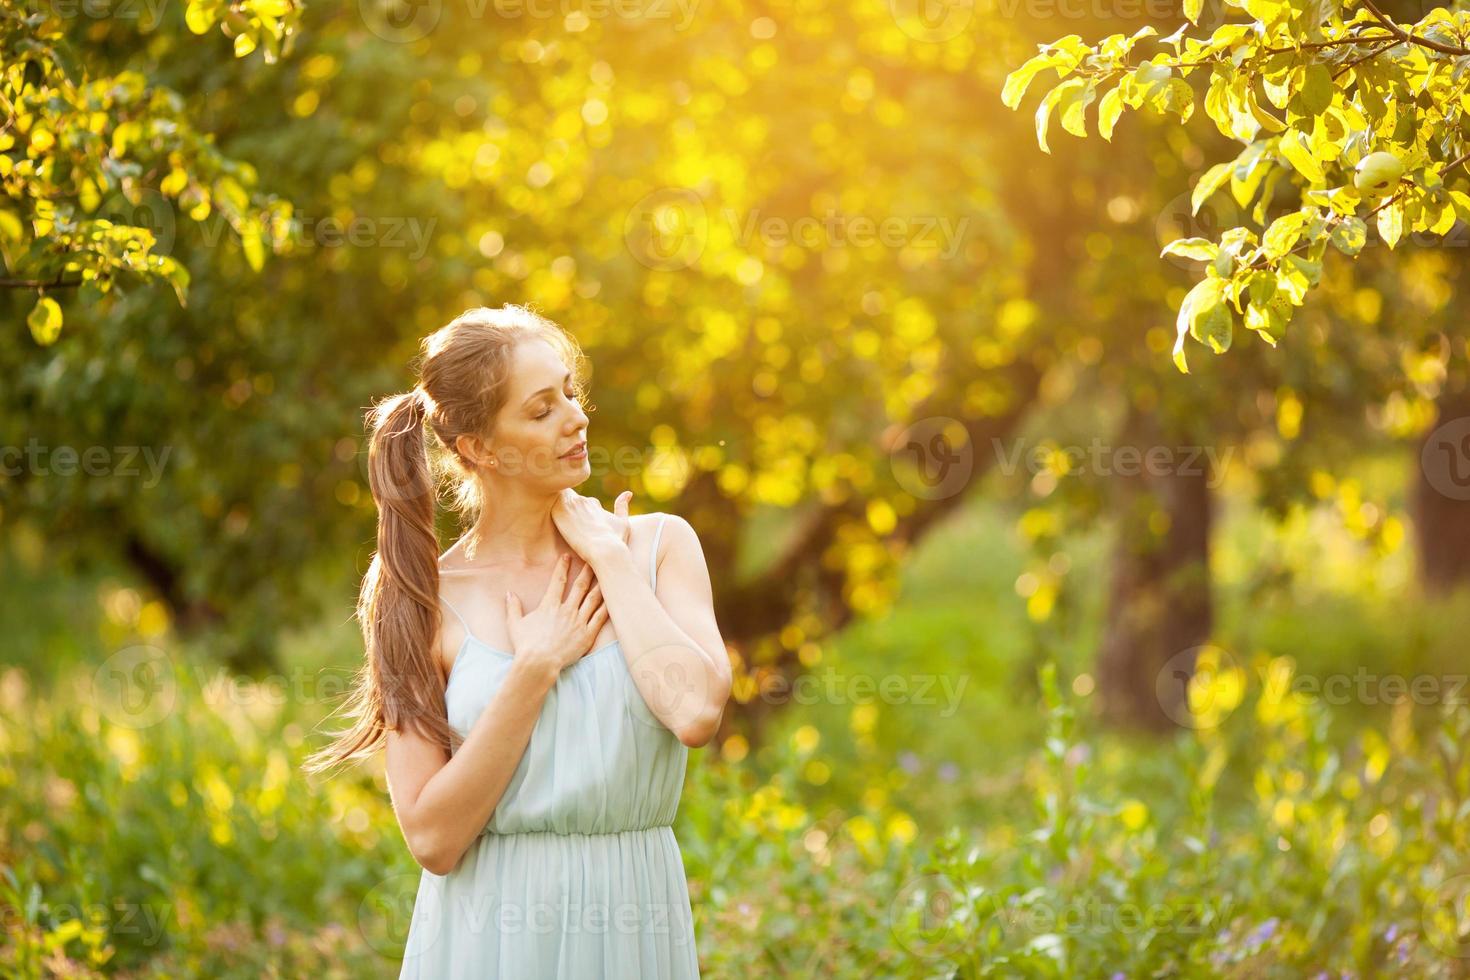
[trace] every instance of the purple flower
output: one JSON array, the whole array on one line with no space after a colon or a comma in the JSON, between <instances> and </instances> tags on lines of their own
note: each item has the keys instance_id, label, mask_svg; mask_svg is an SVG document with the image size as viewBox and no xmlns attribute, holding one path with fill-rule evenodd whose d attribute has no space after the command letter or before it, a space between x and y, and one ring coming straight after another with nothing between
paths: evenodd
<instances>
[{"instance_id":1,"label":"purple flower","mask_svg":"<svg viewBox=\"0 0 1470 980\"><path fill-rule=\"evenodd\" d=\"M958 767L952 762L946 761L938 768L938 774L940 779L946 782L952 782L958 777Z\"/></svg>"},{"instance_id":2,"label":"purple flower","mask_svg":"<svg viewBox=\"0 0 1470 980\"><path fill-rule=\"evenodd\" d=\"M911 774L915 774L920 771L922 764L920 759L917 754L911 751L905 751L899 755L899 765L905 771Z\"/></svg>"},{"instance_id":3,"label":"purple flower","mask_svg":"<svg viewBox=\"0 0 1470 980\"><path fill-rule=\"evenodd\" d=\"M1251 934L1249 938L1252 945L1261 945L1275 935L1279 921L1276 917L1273 917L1260 924Z\"/></svg>"}]
</instances>

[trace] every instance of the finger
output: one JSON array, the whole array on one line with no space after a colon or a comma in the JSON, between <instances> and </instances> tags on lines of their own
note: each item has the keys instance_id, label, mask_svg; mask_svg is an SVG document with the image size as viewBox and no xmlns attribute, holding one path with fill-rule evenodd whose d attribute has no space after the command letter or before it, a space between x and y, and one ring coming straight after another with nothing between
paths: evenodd
<instances>
[{"instance_id":1,"label":"finger","mask_svg":"<svg viewBox=\"0 0 1470 980\"><path fill-rule=\"evenodd\" d=\"M578 610L579 617L585 622L602 603L603 598L598 584L591 589L583 600Z\"/></svg>"},{"instance_id":2,"label":"finger","mask_svg":"<svg viewBox=\"0 0 1470 980\"><path fill-rule=\"evenodd\" d=\"M589 643L593 639L600 633L605 618L599 614L603 612L604 607L599 607L599 613L593 615L591 619L580 625L579 629Z\"/></svg>"},{"instance_id":3,"label":"finger","mask_svg":"<svg viewBox=\"0 0 1470 980\"><path fill-rule=\"evenodd\" d=\"M593 580L593 574L590 564L585 564L575 580L564 602L569 607L575 608L581 602Z\"/></svg>"},{"instance_id":4,"label":"finger","mask_svg":"<svg viewBox=\"0 0 1470 980\"><path fill-rule=\"evenodd\" d=\"M546 592L546 596L553 596L560 602L566 583L570 562L570 554L564 554L559 560L548 584Z\"/></svg>"},{"instance_id":5,"label":"finger","mask_svg":"<svg viewBox=\"0 0 1470 980\"><path fill-rule=\"evenodd\" d=\"M632 490L626 490L616 498L614 505L614 512L619 518L628 519L628 511L632 495Z\"/></svg>"},{"instance_id":6,"label":"finger","mask_svg":"<svg viewBox=\"0 0 1470 980\"><path fill-rule=\"evenodd\" d=\"M511 591L507 591L505 595L507 614L509 622L517 622L521 616L521 609L519 597Z\"/></svg>"}]
</instances>

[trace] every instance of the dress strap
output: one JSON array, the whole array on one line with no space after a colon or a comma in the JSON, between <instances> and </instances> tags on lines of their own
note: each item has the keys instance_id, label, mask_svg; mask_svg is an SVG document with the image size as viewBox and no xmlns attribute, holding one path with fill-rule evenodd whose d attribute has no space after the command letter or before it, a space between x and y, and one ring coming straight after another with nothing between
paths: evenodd
<instances>
[{"instance_id":1,"label":"dress strap","mask_svg":"<svg viewBox=\"0 0 1470 980\"><path fill-rule=\"evenodd\" d=\"M465 631L466 635L472 635L467 623L454 607L454 606L440 594L439 599L451 612L460 622Z\"/></svg>"},{"instance_id":2,"label":"dress strap","mask_svg":"<svg viewBox=\"0 0 1470 980\"><path fill-rule=\"evenodd\" d=\"M655 535L651 551L650 560L650 583L652 588L656 589L657 562L659 542L667 514L660 514L660 518L656 527Z\"/></svg>"}]
</instances>

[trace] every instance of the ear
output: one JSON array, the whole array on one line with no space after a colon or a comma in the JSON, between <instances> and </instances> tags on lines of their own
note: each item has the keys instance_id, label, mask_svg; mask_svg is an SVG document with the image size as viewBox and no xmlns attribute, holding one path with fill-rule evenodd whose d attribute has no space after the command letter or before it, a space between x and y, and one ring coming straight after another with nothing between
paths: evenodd
<instances>
[{"instance_id":1,"label":"ear","mask_svg":"<svg viewBox=\"0 0 1470 980\"><path fill-rule=\"evenodd\" d=\"M462 434L456 438L456 448L459 453L473 464L480 467L487 465L489 456L483 440L476 434Z\"/></svg>"}]
</instances>

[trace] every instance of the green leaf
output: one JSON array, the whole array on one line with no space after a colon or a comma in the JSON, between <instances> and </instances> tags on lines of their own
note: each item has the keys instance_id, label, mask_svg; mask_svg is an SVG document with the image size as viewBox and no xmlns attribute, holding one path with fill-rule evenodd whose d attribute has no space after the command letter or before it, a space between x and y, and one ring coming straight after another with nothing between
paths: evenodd
<instances>
[{"instance_id":1,"label":"green leaf","mask_svg":"<svg viewBox=\"0 0 1470 980\"><path fill-rule=\"evenodd\" d=\"M1301 90L1299 103L1304 114L1315 116L1323 112L1331 105L1333 94L1333 85L1331 71L1324 64L1316 63L1306 66Z\"/></svg>"},{"instance_id":2,"label":"green leaf","mask_svg":"<svg viewBox=\"0 0 1470 980\"><path fill-rule=\"evenodd\" d=\"M247 263L253 271L258 272L264 267L264 247L262 239L262 232L258 222L251 220L241 230L241 241Z\"/></svg>"},{"instance_id":3,"label":"green leaf","mask_svg":"<svg viewBox=\"0 0 1470 980\"><path fill-rule=\"evenodd\" d=\"M1265 254L1271 258L1278 258L1289 252L1296 244L1310 215L1307 211L1300 211L1284 215L1274 221L1262 236L1262 244Z\"/></svg>"},{"instance_id":4,"label":"green leaf","mask_svg":"<svg viewBox=\"0 0 1470 980\"><path fill-rule=\"evenodd\" d=\"M1389 204L1377 213L1376 220L1377 228L1381 237L1390 249L1394 248L1402 236L1403 228L1403 210L1399 203Z\"/></svg>"},{"instance_id":5,"label":"green leaf","mask_svg":"<svg viewBox=\"0 0 1470 980\"><path fill-rule=\"evenodd\" d=\"M1284 335L1285 328L1291 316L1291 305L1279 299L1274 299L1265 303L1254 303L1247 309L1245 322L1247 327L1260 335L1274 347Z\"/></svg>"},{"instance_id":6,"label":"green leaf","mask_svg":"<svg viewBox=\"0 0 1470 980\"><path fill-rule=\"evenodd\" d=\"M1203 5L1203 0L1184 0L1183 5L1183 11L1184 15L1191 23L1198 24Z\"/></svg>"},{"instance_id":7,"label":"green leaf","mask_svg":"<svg viewBox=\"0 0 1470 980\"><path fill-rule=\"evenodd\" d=\"M63 323L62 311L54 299L44 296L39 299L27 318L27 324L34 339L40 346L48 346L54 343L58 337Z\"/></svg>"},{"instance_id":8,"label":"green leaf","mask_svg":"<svg viewBox=\"0 0 1470 980\"><path fill-rule=\"evenodd\" d=\"M1098 127L1099 134L1107 141L1111 141L1115 126L1123 107L1123 102L1121 94L1121 86L1112 89L1104 94L1099 104Z\"/></svg>"},{"instance_id":9,"label":"green leaf","mask_svg":"<svg viewBox=\"0 0 1470 980\"><path fill-rule=\"evenodd\" d=\"M1068 92L1059 103L1061 107L1060 118L1064 130L1079 137L1087 137L1085 110L1096 99L1096 83L1090 80L1080 92L1074 89Z\"/></svg>"},{"instance_id":10,"label":"green leaf","mask_svg":"<svg viewBox=\"0 0 1470 980\"><path fill-rule=\"evenodd\" d=\"M1002 94L1002 102L1011 109L1018 108L1023 97L1036 75L1041 71L1049 67L1056 67L1059 61L1056 54L1044 52L1034 56L1006 77Z\"/></svg>"},{"instance_id":11,"label":"green leaf","mask_svg":"<svg viewBox=\"0 0 1470 980\"><path fill-rule=\"evenodd\" d=\"M1355 216L1347 216L1339 221L1330 234L1331 243L1346 255L1357 255L1361 250L1366 242L1366 222Z\"/></svg>"},{"instance_id":12,"label":"green leaf","mask_svg":"<svg viewBox=\"0 0 1470 980\"><path fill-rule=\"evenodd\" d=\"M1191 214L1196 215L1204 202L1229 179L1234 168L1234 163L1224 162L1215 165L1209 168L1196 184L1191 195Z\"/></svg>"},{"instance_id":13,"label":"green leaf","mask_svg":"<svg viewBox=\"0 0 1470 980\"><path fill-rule=\"evenodd\" d=\"M1081 79L1071 79L1054 88L1044 97L1035 114L1036 131L1039 147L1045 152L1050 153L1046 137L1051 113L1060 100L1087 84Z\"/></svg>"},{"instance_id":14,"label":"green leaf","mask_svg":"<svg viewBox=\"0 0 1470 980\"><path fill-rule=\"evenodd\" d=\"M1249 110L1256 120L1267 132L1278 133L1282 132L1286 129L1286 125L1261 106L1258 101L1253 89L1247 89L1247 101Z\"/></svg>"},{"instance_id":15,"label":"green leaf","mask_svg":"<svg viewBox=\"0 0 1470 980\"><path fill-rule=\"evenodd\" d=\"M1296 307L1304 303L1308 291L1320 278L1321 262L1295 255L1286 255L1280 261L1277 271L1277 291Z\"/></svg>"},{"instance_id":16,"label":"green leaf","mask_svg":"<svg viewBox=\"0 0 1470 980\"><path fill-rule=\"evenodd\" d=\"M1307 137L1298 130L1290 130L1280 137L1279 147L1283 155L1295 170L1310 182L1315 183L1321 182L1326 178L1320 165L1310 149Z\"/></svg>"},{"instance_id":17,"label":"green leaf","mask_svg":"<svg viewBox=\"0 0 1470 980\"><path fill-rule=\"evenodd\" d=\"M1214 242L1203 238L1195 237L1175 240L1167 244L1161 252L1161 257L1165 255L1177 255L1196 260L1207 261L1215 259L1219 254L1219 246Z\"/></svg>"},{"instance_id":18,"label":"green leaf","mask_svg":"<svg viewBox=\"0 0 1470 980\"><path fill-rule=\"evenodd\" d=\"M1186 296L1180 308L1176 324L1177 336L1173 357L1181 372L1188 373L1183 351L1183 341L1186 334L1207 345L1217 353L1223 353L1231 344L1232 318L1226 299L1229 281L1215 277L1209 277L1196 284Z\"/></svg>"},{"instance_id":19,"label":"green leaf","mask_svg":"<svg viewBox=\"0 0 1470 980\"><path fill-rule=\"evenodd\" d=\"M1232 196L1240 207L1246 207L1256 194L1267 171L1273 169L1265 164L1269 158L1265 151L1270 141L1262 140L1254 143L1244 149L1234 162L1230 178L1230 187Z\"/></svg>"}]
</instances>

